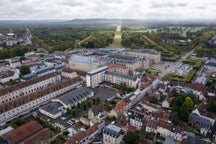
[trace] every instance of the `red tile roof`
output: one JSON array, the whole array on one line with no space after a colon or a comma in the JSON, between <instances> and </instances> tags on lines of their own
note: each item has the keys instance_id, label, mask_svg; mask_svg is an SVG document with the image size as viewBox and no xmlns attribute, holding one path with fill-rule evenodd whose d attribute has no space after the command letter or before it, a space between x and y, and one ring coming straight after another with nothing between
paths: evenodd
<instances>
[{"instance_id":1,"label":"red tile roof","mask_svg":"<svg viewBox=\"0 0 216 144\"><path fill-rule=\"evenodd\" d=\"M68 68L64 67L62 70L62 72L71 73L75 72L75 70Z\"/></svg>"},{"instance_id":2,"label":"red tile roof","mask_svg":"<svg viewBox=\"0 0 216 144\"><path fill-rule=\"evenodd\" d=\"M148 96L153 97L155 97L160 98L161 94L155 93L148 93Z\"/></svg>"},{"instance_id":3,"label":"red tile roof","mask_svg":"<svg viewBox=\"0 0 216 144\"><path fill-rule=\"evenodd\" d=\"M114 109L118 114L125 106L126 108L126 104L127 105L125 101L121 101L121 102L117 104L114 108Z\"/></svg>"},{"instance_id":4,"label":"red tile roof","mask_svg":"<svg viewBox=\"0 0 216 144\"><path fill-rule=\"evenodd\" d=\"M128 130L126 131L130 132L134 132L138 129L134 126L130 126L132 125L128 126Z\"/></svg>"},{"instance_id":5,"label":"red tile roof","mask_svg":"<svg viewBox=\"0 0 216 144\"><path fill-rule=\"evenodd\" d=\"M31 136L27 138L23 141L22 140L21 144L30 144L34 143L39 140L41 140L45 138L51 134L52 133L50 129L49 128L45 128L43 129Z\"/></svg>"},{"instance_id":6,"label":"red tile roof","mask_svg":"<svg viewBox=\"0 0 216 144\"><path fill-rule=\"evenodd\" d=\"M158 111L156 112L155 112L154 116L159 119L167 121L169 121L170 117L170 114L164 111Z\"/></svg>"},{"instance_id":7,"label":"red tile roof","mask_svg":"<svg viewBox=\"0 0 216 144\"><path fill-rule=\"evenodd\" d=\"M79 144L80 142L88 137L96 131L98 130L98 127L96 125L92 125L94 126L90 127L85 131L81 131L76 134L67 141L63 144Z\"/></svg>"},{"instance_id":8,"label":"red tile roof","mask_svg":"<svg viewBox=\"0 0 216 144\"><path fill-rule=\"evenodd\" d=\"M194 90L201 92L205 92L207 89L207 87L203 86L204 85L190 83L185 83L185 86Z\"/></svg>"},{"instance_id":9,"label":"red tile roof","mask_svg":"<svg viewBox=\"0 0 216 144\"><path fill-rule=\"evenodd\" d=\"M5 137L9 142L10 143L12 144L16 144L20 142L26 138L32 135L37 132L43 128L39 123L38 121L33 120L29 122L9 132L3 135L3 137Z\"/></svg>"},{"instance_id":10,"label":"red tile roof","mask_svg":"<svg viewBox=\"0 0 216 144\"><path fill-rule=\"evenodd\" d=\"M104 107L104 104L102 103L98 105L96 105L96 106L92 108L92 110L94 113L98 112L103 111Z\"/></svg>"}]
</instances>

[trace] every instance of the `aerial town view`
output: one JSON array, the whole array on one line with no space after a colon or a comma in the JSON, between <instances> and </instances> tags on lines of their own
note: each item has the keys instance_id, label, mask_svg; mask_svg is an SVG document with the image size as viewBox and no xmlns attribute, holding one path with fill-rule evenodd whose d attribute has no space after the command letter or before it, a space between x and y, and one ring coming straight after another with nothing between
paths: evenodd
<instances>
[{"instance_id":1,"label":"aerial town view","mask_svg":"<svg viewBox=\"0 0 216 144\"><path fill-rule=\"evenodd\" d=\"M90 0L86 1L76 0L49 0L45 1L41 0L0 0L0 144L216 144L216 14L216 4L215 0L204 1L200 0L157 0L153 1L149 0Z\"/></svg>"}]
</instances>

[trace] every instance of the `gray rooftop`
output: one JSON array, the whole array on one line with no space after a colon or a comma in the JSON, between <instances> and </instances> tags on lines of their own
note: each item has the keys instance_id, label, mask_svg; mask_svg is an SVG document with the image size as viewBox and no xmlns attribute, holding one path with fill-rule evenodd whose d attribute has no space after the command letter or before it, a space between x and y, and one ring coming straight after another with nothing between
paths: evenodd
<instances>
[{"instance_id":1,"label":"gray rooftop","mask_svg":"<svg viewBox=\"0 0 216 144\"><path fill-rule=\"evenodd\" d=\"M127 75L119 73L112 71L108 70L104 73L107 74L114 76L119 77L126 79L129 79L135 81L137 80L138 76L137 74L137 76Z\"/></svg>"},{"instance_id":2,"label":"gray rooftop","mask_svg":"<svg viewBox=\"0 0 216 144\"><path fill-rule=\"evenodd\" d=\"M95 70L90 71L86 74L92 75L96 74L107 69L107 66L103 66L105 67L101 67Z\"/></svg>"},{"instance_id":3,"label":"gray rooftop","mask_svg":"<svg viewBox=\"0 0 216 144\"><path fill-rule=\"evenodd\" d=\"M104 134L114 137L119 137L121 134L121 128L117 126L110 124L104 128Z\"/></svg>"},{"instance_id":4,"label":"gray rooftop","mask_svg":"<svg viewBox=\"0 0 216 144\"><path fill-rule=\"evenodd\" d=\"M153 49L131 49L130 51L134 52L145 53L156 55L160 53Z\"/></svg>"},{"instance_id":5,"label":"gray rooftop","mask_svg":"<svg viewBox=\"0 0 216 144\"><path fill-rule=\"evenodd\" d=\"M100 65L102 63L98 61L95 61L97 60L93 57L89 56L83 56L73 55L75 56L71 56L69 60L73 61L77 61L78 62L92 64L96 65Z\"/></svg>"},{"instance_id":6,"label":"gray rooftop","mask_svg":"<svg viewBox=\"0 0 216 144\"><path fill-rule=\"evenodd\" d=\"M66 93L58 98L60 101L66 105L72 105L81 100L85 98L93 92L94 91L89 88L85 87L81 87L79 88L74 90L67 93Z\"/></svg>"},{"instance_id":7,"label":"gray rooftop","mask_svg":"<svg viewBox=\"0 0 216 144\"><path fill-rule=\"evenodd\" d=\"M46 105L41 107L40 109L41 109L50 113L54 115L62 111L58 109L60 109L61 106L62 108L62 105L60 103L52 102Z\"/></svg>"},{"instance_id":8,"label":"gray rooftop","mask_svg":"<svg viewBox=\"0 0 216 144\"><path fill-rule=\"evenodd\" d=\"M147 58L143 58L132 56L120 54L110 54L107 59L108 61L112 63L127 64L132 64L138 62L147 60L145 59Z\"/></svg>"},{"instance_id":9,"label":"gray rooftop","mask_svg":"<svg viewBox=\"0 0 216 144\"><path fill-rule=\"evenodd\" d=\"M120 132L121 130L121 128L117 126L110 124L105 128L112 130L116 132Z\"/></svg>"}]
</instances>

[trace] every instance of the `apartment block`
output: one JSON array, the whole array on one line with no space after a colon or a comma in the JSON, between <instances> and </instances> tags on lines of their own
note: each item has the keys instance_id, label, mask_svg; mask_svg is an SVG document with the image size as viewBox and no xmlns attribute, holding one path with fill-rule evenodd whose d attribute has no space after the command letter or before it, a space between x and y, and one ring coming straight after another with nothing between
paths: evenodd
<instances>
[{"instance_id":1,"label":"apartment block","mask_svg":"<svg viewBox=\"0 0 216 144\"><path fill-rule=\"evenodd\" d=\"M31 79L31 80L23 82L13 86L2 89L0 89L0 104L4 104L17 99L21 97L23 97L29 94L37 91L44 88L52 85L56 83L61 80L61 75L58 73L55 72L53 73L39 77Z\"/></svg>"},{"instance_id":2,"label":"apartment block","mask_svg":"<svg viewBox=\"0 0 216 144\"><path fill-rule=\"evenodd\" d=\"M126 52L124 53L127 54L134 56L145 57L149 59L154 63L159 63L161 58L161 53L155 50L151 49L131 49Z\"/></svg>"},{"instance_id":3,"label":"apartment block","mask_svg":"<svg viewBox=\"0 0 216 144\"><path fill-rule=\"evenodd\" d=\"M104 128L103 135L103 144L120 144L123 137L122 133L122 129L120 127L110 124Z\"/></svg>"},{"instance_id":4,"label":"apartment block","mask_svg":"<svg viewBox=\"0 0 216 144\"><path fill-rule=\"evenodd\" d=\"M25 97L21 97L17 99L15 100L17 101L11 101L7 103L0 105L0 125L3 125L8 121L20 116L21 115L27 113L43 104L47 102L53 98L67 92L81 84L82 80L80 77L77 77L72 79L63 81L58 83L57 84L41 90L30 94Z\"/></svg>"}]
</instances>

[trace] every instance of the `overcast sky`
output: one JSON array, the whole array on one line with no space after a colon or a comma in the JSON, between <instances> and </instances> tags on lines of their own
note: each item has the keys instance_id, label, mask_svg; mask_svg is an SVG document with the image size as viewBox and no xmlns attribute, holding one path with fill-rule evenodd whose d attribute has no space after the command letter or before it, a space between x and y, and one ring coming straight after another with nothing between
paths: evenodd
<instances>
[{"instance_id":1,"label":"overcast sky","mask_svg":"<svg viewBox=\"0 0 216 144\"><path fill-rule=\"evenodd\" d=\"M145 20L148 19L169 19L173 20L180 19L216 19L216 0L0 0L0 19L3 20L19 20L26 19L24 20L41 19L61 19L88 18L118 18L141 19Z\"/></svg>"}]
</instances>

